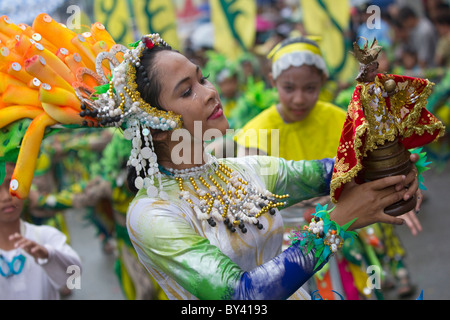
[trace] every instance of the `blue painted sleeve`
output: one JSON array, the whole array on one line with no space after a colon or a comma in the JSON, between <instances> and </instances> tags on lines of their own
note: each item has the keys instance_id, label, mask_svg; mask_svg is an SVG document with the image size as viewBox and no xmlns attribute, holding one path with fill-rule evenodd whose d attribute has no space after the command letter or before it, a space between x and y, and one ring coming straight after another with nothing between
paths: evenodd
<instances>
[{"instance_id":1,"label":"blue painted sleeve","mask_svg":"<svg viewBox=\"0 0 450 320\"><path fill-rule=\"evenodd\" d=\"M286 250L271 260L248 272L244 272L236 286L232 299L245 300L249 299L264 300L274 300L287 299L297 291L320 268L313 270L317 261L314 257L314 249L308 255L304 255L298 245L294 244Z\"/></svg>"}]
</instances>

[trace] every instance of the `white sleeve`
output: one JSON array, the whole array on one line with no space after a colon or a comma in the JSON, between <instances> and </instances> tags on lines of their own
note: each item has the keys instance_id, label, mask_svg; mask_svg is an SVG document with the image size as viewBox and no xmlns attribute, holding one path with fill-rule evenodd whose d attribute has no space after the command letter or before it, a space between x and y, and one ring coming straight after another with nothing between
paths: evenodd
<instances>
[{"instance_id":1,"label":"white sleeve","mask_svg":"<svg viewBox=\"0 0 450 320\"><path fill-rule=\"evenodd\" d=\"M72 270L79 270L81 276L81 261L79 255L73 250L71 246L67 244L67 238L63 233L53 227L45 226L41 226L42 230L40 230L40 242L48 251L49 255L48 259L37 261L41 266L49 277L52 283L56 288L60 288L66 284L70 276L75 275Z\"/></svg>"}]
</instances>

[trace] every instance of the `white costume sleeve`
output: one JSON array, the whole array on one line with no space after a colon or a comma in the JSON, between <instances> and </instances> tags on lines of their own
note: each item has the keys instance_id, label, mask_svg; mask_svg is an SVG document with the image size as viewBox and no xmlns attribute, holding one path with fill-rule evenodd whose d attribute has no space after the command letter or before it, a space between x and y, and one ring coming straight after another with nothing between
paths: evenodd
<instances>
[{"instance_id":1,"label":"white costume sleeve","mask_svg":"<svg viewBox=\"0 0 450 320\"><path fill-rule=\"evenodd\" d=\"M69 277L74 274L69 267L74 266L75 269L81 271L81 261L79 256L67 242L67 239L65 235L57 229L50 226L35 226L27 224L27 229L35 233L34 237L29 237L35 239L49 251L49 258L44 260L38 258L38 262L47 274L52 283L56 288L60 288L65 285Z\"/></svg>"}]
</instances>

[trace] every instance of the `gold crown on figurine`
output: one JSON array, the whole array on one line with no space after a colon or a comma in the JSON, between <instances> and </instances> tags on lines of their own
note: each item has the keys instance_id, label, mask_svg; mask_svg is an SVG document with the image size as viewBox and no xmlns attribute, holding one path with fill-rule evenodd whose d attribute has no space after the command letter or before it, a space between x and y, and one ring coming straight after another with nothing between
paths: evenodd
<instances>
[{"instance_id":1,"label":"gold crown on figurine","mask_svg":"<svg viewBox=\"0 0 450 320\"><path fill-rule=\"evenodd\" d=\"M366 38L362 37L358 37L358 38L353 44L353 48L354 50L350 52L359 62L365 65L367 65L377 60L379 54L382 48L382 47L378 45L378 43L375 37L370 47L368 45L368 41ZM358 41L360 38L364 40L364 44L362 49L358 44Z\"/></svg>"}]
</instances>

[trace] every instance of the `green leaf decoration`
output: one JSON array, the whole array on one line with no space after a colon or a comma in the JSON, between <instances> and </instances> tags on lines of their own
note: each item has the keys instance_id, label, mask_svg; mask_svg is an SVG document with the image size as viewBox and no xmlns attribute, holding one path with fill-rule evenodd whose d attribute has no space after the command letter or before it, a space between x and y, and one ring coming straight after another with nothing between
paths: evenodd
<instances>
[{"instance_id":1,"label":"green leaf decoration","mask_svg":"<svg viewBox=\"0 0 450 320\"><path fill-rule=\"evenodd\" d=\"M354 219L350 221L343 226L342 227L342 228L345 232L357 219L358 218L354 218Z\"/></svg>"},{"instance_id":2,"label":"green leaf decoration","mask_svg":"<svg viewBox=\"0 0 450 320\"><path fill-rule=\"evenodd\" d=\"M139 44L141 41L142 40L139 40L133 43L128 44L129 47L136 48Z\"/></svg>"},{"instance_id":3,"label":"green leaf decoration","mask_svg":"<svg viewBox=\"0 0 450 320\"><path fill-rule=\"evenodd\" d=\"M4 179L6 175L6 163L2 161L0 161L0 185L3 184Z\"/></svg>"},{"instance_id":4,"label":"green leaf decoration","mask_svg":"<svg viewBox=\"0 0 450 320\"><path fill-rule=\"evenodd\" d=\"M109 88L109 82L102 85L94 87L95 90L94 95L100 95L108 92ZM108 78L110 82L112 78L112 74L111 73L108 77ZM97 100L99 98L94 97L93 100ZM116 92L113 86L113 90L114 94Z\"/></svg>"},{"instance_id":5,"label":"green leaf decoration","mask_svg":"<svg viewBox=\"0 0 450 320\"><path fill-rule=\"evenodd\" d=\"M307 254L309 254L312 249L312 248L314 244L314 242L313 241L309 241L308 246Z\"/></svg>"},{"instance_id":6,"label":"green leaf decoration","mask_svg":"<svg viewBox=\"0 0 450 320\"><path fill-rule=\"evenodd\" d=\"M95 91L95 94L103 94L107 92L109 88L109 83L104 84L99 86L94 87Z\"/></svg>"},{"instance_id":7,"label":"green leaf decoration","mask_svg":"<svg viewBox=\"0 0 450 320\"><path fill-rule=\"evenodd\" d=\"M430 169L430 167L426 167L433 162L429 161L427 163L427 153L425 152L421 152L423 148L422 147L420 148L410 149L409 151L412 153L418 154L419 155L419 159L415 164L416 167L418 171L419 189L423 190L427 190L427 189L423 183L424 181L424 177L423 179L422 173Z\"/></svg>"},{"instance_id":8,"label":"green leaf decoration","mask_svg":"<svg viewBox=\"0 0 450 320\"><path fill-rule=\"evenodd\" d=\"M324 259L322 256L317 262L314 268L314 270L316 270L324 260Z\"/></svg>"},{"instance_id":9,"label":"green leaf decoration","mask_svg":"<svg viewBox=\"0 0 450 320\"><path fill-rule=\"evenodd\" d=\"M316 251L315 256L318 257L323 253L325 247L323 246L321 247L317 250Z\"/></svg>"},{"instance_id":10,"label":"green leaf decoration","mask_svg":"<svg viewBox=\"0 0 450 320\"><path fill-rule=\"evenodd\" d=\"M318 259L314 269L315 270L333 254L329 245L325 245L324 238L319 238L308 229L304 229L300 230L293 231L294 236L291 237L292 241L291 245L295 243L303 248L302 251L306 248L307 250L306 254L309 254L314 247L315 249L314 257ZM335 229L343 241L349 238L353 239L358 235L355 231L346 231L358 218L355 218L347 223L343 226L339 226L336 222L331 220L330 215L334 208L327 210L327 205L324 206L317 204L314 216L322 219L323 223L323 231L326 235L329 229ZM312 217L311 223L314 219Z\"/></svg>"}]
</instances>

